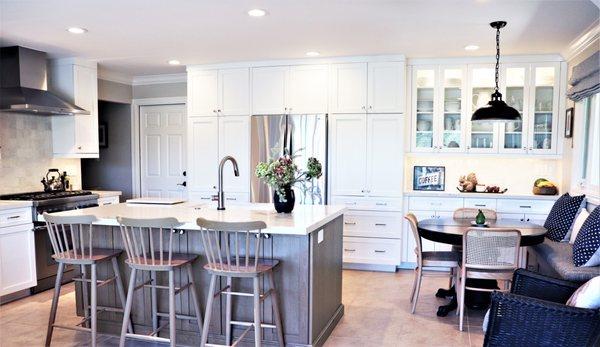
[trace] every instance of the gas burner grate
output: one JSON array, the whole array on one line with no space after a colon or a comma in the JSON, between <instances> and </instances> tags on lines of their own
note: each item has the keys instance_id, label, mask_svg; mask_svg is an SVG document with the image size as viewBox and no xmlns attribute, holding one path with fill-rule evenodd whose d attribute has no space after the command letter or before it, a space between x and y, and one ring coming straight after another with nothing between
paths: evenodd
<instances>
[{"instance_id":1,"label":"gas burner grate","mask_svg":"<svg viewBox=\"0 0 600 347\"><path fill-rule=\"evenodd\" d=\"M77 191L65 191L43 192L34 192L17 194L7 195L0 196L0 200L20 200L33 201L48 200L69 197L88 195L93 193L90 191L79 190Z\"/></svg>"}]
</instances>

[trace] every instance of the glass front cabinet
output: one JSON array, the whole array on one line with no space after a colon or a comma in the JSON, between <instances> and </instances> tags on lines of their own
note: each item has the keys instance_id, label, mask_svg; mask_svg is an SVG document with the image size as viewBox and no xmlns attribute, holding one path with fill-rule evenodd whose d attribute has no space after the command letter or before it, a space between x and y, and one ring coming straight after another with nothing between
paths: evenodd
<instances>
[{"instance_id":1,"label":"glass front cabinet","mask_svg":"<svg viewBox=\"0 0 600 347\"><path fill-rule=\"evenodd\" d=\"M501 123L497 122L470 122L471 115L478 108L487 104L494 90L495 72L493 64L482 65L478 64L455 66L440 65L432 66L413 65L412 78L413 89L411 146L413 152L459 152L476 153L543 154L550 155L557 154L560 63L541 63L525 64L501 64L500 75L500 89L504 101L521 113L522 121Z\"/></svg>"}]
</instances>

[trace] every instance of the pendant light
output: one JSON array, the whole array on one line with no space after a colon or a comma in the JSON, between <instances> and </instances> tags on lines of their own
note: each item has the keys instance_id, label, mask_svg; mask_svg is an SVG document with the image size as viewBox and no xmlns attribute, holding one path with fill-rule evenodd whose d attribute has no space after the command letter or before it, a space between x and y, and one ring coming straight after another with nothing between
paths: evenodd
<instances>
[{"instance_id":1,"label":"pendant light","mask_svg":"<svg viewBox=\"0 0 600 347\"><path fill-rule=\"evenodd\" d=\"M471 121L487 121L500 122L521 121L521 114L515 109L507 105L502 99L502 95L499 91L498 83L499 75L500 42L500 29L506 26L507 22L503 21L490 22L490 26L496 30L496 54L495 77L495 90L491 97L491 99L487 105L480 108L475 111L472 116Z\"/></svg>"}]
</instances>

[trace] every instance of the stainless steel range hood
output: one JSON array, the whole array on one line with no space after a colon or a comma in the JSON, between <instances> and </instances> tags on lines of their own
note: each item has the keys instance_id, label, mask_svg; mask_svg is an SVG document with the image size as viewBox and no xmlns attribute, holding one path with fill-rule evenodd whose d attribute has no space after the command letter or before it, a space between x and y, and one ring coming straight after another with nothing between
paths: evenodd
<instances>
[{"instance_id":1,"label":"stainless steel range hood","mask_svg":"<svg viewBox=\"0 0 600 347\"><path fill-rule=\"evenodd\" d=\"M11 112L28 113L42 115L89 115L89 112L73 104L62 99L46 90L47 81L46 70L46 53L18 46L0 48L0 112Z\"/></svg>"}]
</instances>

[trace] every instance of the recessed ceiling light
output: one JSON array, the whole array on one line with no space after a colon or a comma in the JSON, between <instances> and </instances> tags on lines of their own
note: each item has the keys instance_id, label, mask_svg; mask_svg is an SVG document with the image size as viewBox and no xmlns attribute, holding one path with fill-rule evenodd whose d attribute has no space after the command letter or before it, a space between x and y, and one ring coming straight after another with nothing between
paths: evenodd
<instances>
[{"instance_id":1,"label":"recessed ceiling light","mask_svg":"<svg viewBox=\"0 0 600 347\"><path fill-rule=\"evenodd\" d=\"M170 65L179 65L181 64L179 60L178 60L172 59L174 60L169 60L168 63Z\"/></svg>"},{"instance_id":2,"label":"recessed ceiling light","mask_svg":"<svg viewBox=\"0 0 600 347\"><path fill-rule=\"evenodd\" d=\"M252 9L247 12L249 16L254 17L262 17L266 15L267 13L267 11L262 9Z\"/></svg>"},{"instance_id":3,"label":"recessed ceiling light","mask_svg":"<svg viewBox=\"0 0 600 347\"><path fill-rule=\"evenodd\" d=\"M306 56L313 57L319 56L321 54L318 52L314 51L310 51L306 53Z\"/></svg>"},{"instance_id":4,"label":"recessed ceiling light","mask_svg":"<svg viewBox=\"0 0 600 347\"><path fill-rule=\"evenodd\" d=\"M70 27L66 30L69 32L73 34L83 34L87 32L88 30L84 28L78 27Z\"/></svg>"},{"instance_id":5,"label":"recessed ceiling light","mask_svg":"<svg viewBox=\"0 0 600 347\"><path fill-rule=\"evenodd\" d=\"M468 45L464 47L465 50L470 51L474 51L479 49L479 46L475 45Z\"/></svg>"}]
</instances>

